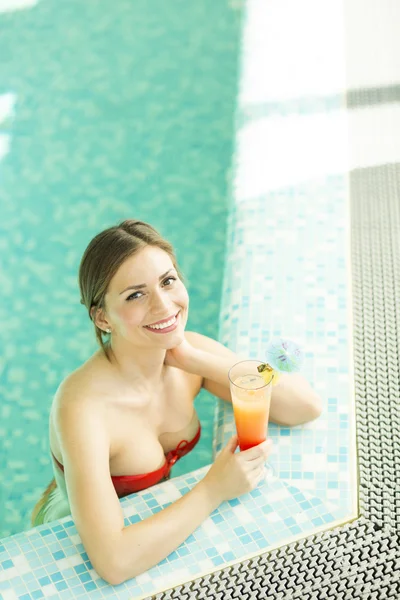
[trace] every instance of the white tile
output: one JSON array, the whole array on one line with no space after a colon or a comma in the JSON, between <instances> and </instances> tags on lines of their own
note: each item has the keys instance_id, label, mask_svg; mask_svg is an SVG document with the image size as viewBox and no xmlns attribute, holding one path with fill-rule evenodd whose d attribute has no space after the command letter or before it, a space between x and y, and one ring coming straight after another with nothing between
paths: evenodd
<instances>
[{"instance_id":1,"label":"white tile","mask_svg":"<svg viewBox=\"0 0 400 600\"><path fill-rule=\"evenodd\" d=\"M305 512L299 512L294 515L294 518L298 524L310 521Z\"/></svg>"},{"instance_id":2,"label":"white tile","mask_svg":"<svg viewBox=\"0 0 400 600\"><path fill-rule=\"evenodd\" d=\"M325 308L328 310L332 310L337 308L338 304L338 298L333 296L328 296L325 301ZM334 329L337 329L337 325L336 328Z\"/></svg>"},{"instance_id":3,"label":"white tile","mask_svg":"<svg viewBox=\"0 0 400 600\"><path fill-rule=\"evenodd\" d=\"M297 323L305 323L306 321L306 317L302 315L297 315L294 317L294 321Z\"/></svg>"},{"instance_id":4,"label":"white tile","mask_svg":"<svg viewBox=\"0 0 400 600\"><path fill-rule=\"evenodd\" d=\"M174 572L174 576L175 575L178 581L186 581L190 579L190 580L194 579L190 576L190 572L188 568L183 567L178 569L177 568Z\"/></svg>"},{"instance_id":5,"label":"white tile","mask_svg":"<svg viewBox=\"0 0 400 600\"><path fill-rule=\"evenodd\" d=\"M313 454L303 453L302 456L303 466L303 470L310 471L325 471L327 466L327 459L326 455L320 454Z\"/></svg>"},{"instance_id":6,"label":"white tile","mask_svg":"<svg viewBox=\"0 0 400 600\"><path fill-rule=\"evenodd\" d=\"M212 540L213 536L215 536L219 534L219 530L217 526L211 518L209 516L202 524L202 529Z\"/></svg>"},{"instance_id":7,"label":"white tile","mask_svg":"<svg viewBox=\"0 0 400 600\"><path fill-rule=\"evenodd\" d=\"M17 600L18 598L17 594L11 589L6 590L2 591L1 596L2 600Z\"/></svg>"},{"instance_id":8,"label":"white tile","mask_svg":"<svg viewBox=\"0 0 400 600\"><path fill-rule=\"evenodd\" d=\"M319 391L324 390L328 387L327 386L326 382L322 381L315 381L313 385L316 390Z\"/></svg>"},{"instance_id":9,"label":"white tile","mask_svg":"<svg viewBox=\"0 0 400 600\"><path fill-rule=\"evenodd\" d=\"M0 571L0 582L12 579L14 577L18 576L18 572L15 566L2 571ZM14 563L14 558L13 561Z\"/></svg>"},{"instance_id":10,"label":"white tile","mask_svg":"<svg viewBox=\"0 0 400 600\"><path fill-rule=\"evenodd\" d=\"M19 575L23 575L27 573L32 570L25 556L21 554L13 558L13 562L17 570Z\"/></svg>"},{"instance_id":11,"label":"white tile","mask_svg":"<svg viewBox=\"0 0 400 600\"><path fill-rule=\"evenodd\" d=\"M321 415L323 416L319 417L317 421L314 421L310 423L307 423L307 427L312 427L317 431L325 431L329 428L329 424L326 415Z\"/></svg>"},{"instance_id":12,"label":"white tile","mask_svg":"<svg viewBox=\"0 0 400 600\"><path fill-rule=\"evenodd\" d=\"M273 491L268 492L268 499L271 503L276 502L280 502L289 498L290 494L288 490L284 487L282 487L282 488L276 491L271 492Z\"/></svg>"},{"instance_id":13,"label":"white tile","mask_svg":"<svg viewBox=\"0 0 400 600\"><path fill-rule=\"evenodd\" d=\"M280 447L290 446L294 445L289 435L285 437L283 437L279 438L279 441L274 443L272 454L279 454L278 450L279 450Z\"/></svg>"},{"instance_id":14,"label":"white tile","mask_svg":"<svg viewBox=\"0 0 400 600\"><path fill-rule=\"evenodd\" d=\"M93 569L90 570L90 575L94 582L95 581L98 579L100 579L100 575Z\"/></svg>"},{"instance_id":15,"label":"white tile","mask_svg":"<svg viewBox=\"0 0 400 600\"><path fill-rule=\"evenodd\" d=\"M339 500L340 496L340 490L336 490L331 489L327 490L327 498L330 500Z\"/></svg>"},{"instance_id":16,"label":"white tile","mask_svg":"<svg viewBox=\"0 0 400 600\"><path fill-rule=\"evenodd\" d=\"M226 552L230 551L230 546L227 542L223 542L216 545L215 544L215 548L218 552L218 553L222 554Z\"/></svg>"},{"instance_id":17,"label":"white tile","mask_svg":"<svg viewBox=\"0 0 400 600\"><path fill-rule=\"evenodd\" d=\"M338 473L340 467L339 467L337 463L327 463L326 467L326 471L332 473Z\"/></svg>"},{"instance_id":18,"label":"white tile","mask_svg":"<svg viewBox=\"0 0 400 600\"><path fill-rule=\"evenodd\" d=\"M211 559L204 559L198 563L199 569L202 571L208 571L212 569L215 569L215 566Z\"/></svg>"},{"instance_id":19,"label":"white tile","mask_svg":"<svg viewBox=\"0 0 400 600\"><path fill-rule=\"evenodd\" d=\"M336 367L338 363L338 358L330 356L323 356L319 357L316 357L314 362L315 366L315 367L319 368Z\"/></svg>"},{"instance_id":20,"label":"white tile","mask_svg":"<svg viewBox=\"0 0 400 600\"><path fill-rule=\"evenodd\" d=\"M51 583L40 588L45 597L48 597L53 595L58 594L58 590L56 589L55 585Z\"/></svg>"},{"instance_id":21,"label":"white tile","mask_svg":"<svg viewBox=\"0 0 400 600\"><path fill-rule=\"evenodd\" d=\"M74 545L76 546L81 543L81 539L79 535L80 534L72 534L74 535L70 535L69 538Z\"/></svg>"},{"instance_id":22,"label":"white tile","mask_svg":"<svg viewBox=\"0 0 400 600\"><path fill-rule=\"evenodd\" d=\"M232 511L236 514L235 515L239 520L241 524L249 523L254 521L253 517L251 515L248 510L244 506L240 505L239 505L232 507Z\"/></svg>"},{"instance_id":23,"label":"white tile","mask_svg":"<svg viewBox=\"0 0 400 600\"><path fill-rule=\"evenodd\" d=\"M268 513L265 517L268 522L275 523L280 522L282 521L282 517L277 514L278 513L272 512L270 513Z\"/></svg>"},{"instance_id":24,"label":"white tile","mask_svg":"<svg viewBox=\"0 0 400 600\"><path fill-rule=\"evenodd\" d=\"M135 578L138 585L141 585L150 582L152 579L148 572L145 572L139 575Z\"/></svg>"},{"instance_id":25,"label":"white tile","mask_svg":"<svg viewBox=\"0 0 400 600\"><path fill-rule=\"evenodd\" d=\"M56 563L60 571L82 564L82 559L80 555L72 555L74 556L66 557L64 558L56 561Z\"/></svg>"},{"instance_id":26,"label":"white tile","mask_svg":"<svg viewBox=\"0 0 400 600\"><path fill-rule=\"evenodd\" d=\"M316 485L315 481L311 480L304 480L304 479L299 482L299 480L293 480L292 482L294 486L296 486L304 492L306 490L310 491L314 491L316 486Z\"/></svg>"},{"instance_id":27,"label":"white tile","mask_svg":"<svg viewBox=\"0 0 400 600\"><path fill-rule=\"evenodd\" d=\"M168 496L170 502L180 499L182 495L177 489L172 481L168 481L161 484L162 488L164 494Z\"/></svg>"},{"instance_id":28,"label":"white tile","mask_svg":"<svg viewBox=\"0 0 400 600\"><path fill-rule=\"evenodd\" d=\"M158 502L162 505L172 501L168 493L165 492L167 491L163 491L161 492L157 492L157 494L154 494Z\"/></svg>"}]
</instances>

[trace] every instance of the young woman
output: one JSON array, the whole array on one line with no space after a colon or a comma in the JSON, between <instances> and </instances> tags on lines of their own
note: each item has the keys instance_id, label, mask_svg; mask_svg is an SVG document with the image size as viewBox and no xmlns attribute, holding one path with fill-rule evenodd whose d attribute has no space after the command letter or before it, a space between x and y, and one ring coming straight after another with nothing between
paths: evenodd
<instances>
[{"instance_id":1,"label":"young woman","mask_svg":"<svg viewBox=\"0 0 400 600\"><path fill-rule=\"evenodd\" d=\"M231 366L242 359L218 342L195 332L184 332L188 317L189 299L172 247L150 225L140 221L126 220L117 226L109 228L95 236L84 252L79 271L81 303L85 305L93 322L100 349L60 384L52 404L49 422L50 447L53 463L54 478L33 510L32 525L38 525L71 514L93 567L103 579L115 585L144 572L162 560L184 541L223 501L237 497L254 489L263 476L263 466L271 451L271 440L236 454L237 436L231 437L205 476L192 490L160 512L138 523L125 527L119 498L147 488L169 477L171 467L179 458L194 448L202 430L194 406L194 400L202 387L226 401L230 401L228 373ZM320 415L320 399L300 375L283 376L273 390L270 413L271 422L296 426Z\"/></svg>"}]
</instances>

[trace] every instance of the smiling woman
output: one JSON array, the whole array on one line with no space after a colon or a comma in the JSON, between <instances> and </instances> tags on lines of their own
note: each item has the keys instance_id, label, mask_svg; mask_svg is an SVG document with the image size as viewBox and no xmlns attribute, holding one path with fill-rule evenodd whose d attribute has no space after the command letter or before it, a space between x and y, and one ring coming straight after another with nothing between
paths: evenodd
<instances>
[{"instance_id":1,"label":"smiling woman","mask_svg":"<svg viewBox=\"0 0 400 600\"><path fill-rule=\"evenodd\" d=\"M79 282L82 296L81 303L86 306L95 325L96 336L106 356L110 361L110 347L117 340L117 330L114 323L114 333L106 343L103 338L112 332L112 323L105 319L105 305L108 304L108 314L113 314L115 319L119 318L126 324L130 323L134 326L140 324L144 327L157 323L176 314L182 307L178 305L166 316L166 311L170 306L179 301L187 311L188 297L184 282L183 275L179 269L172 246L158 234L154 228L142 221L126 220L117 227L112 227L94 237L83 255L79 272ZM169 288L167 295L170 299L166 306L162 303L148 306L149 285L146 281L142 283L132 283L132 272L138 280L148 280L148 266L153 273L155 269L162 269L164 264L168 269L155 277L160 290ZM142 323L146 316L151 322ZM131 290L141 290L130 294Z\"/></svg>"},{"instance_id":2,"label":"smiling woman","mask_svg":"<svg viewBox=\"0 0 400 600\"><path fill-rule=\"evenodd\" d=\"M168 478L173 464L196 446L201 434L201 427L193 402L205 382L223 383L228 364L237 359L234 354L218 363L215 356L204 348L205 336L196 337L196 332L185 334L189 305L189 297L171 245L150 225L141 221L127 220L96 235L85 251L79 268L79 282L82 300L94 325L100 349L81 366L62 381L55 395L50 413L50 445L53 461L54 478L33 510L32 525L38 525L71 514L91 562L100 575L114 585L141 573L161 561L183 542L223 501L235 498L255 488L263 476L265 461L272 449L269 441L236 455L237 437L232 437L202 480L180 499L150 518L126 527L118 498L147 488Z\"/></svg>"}]
</instances>

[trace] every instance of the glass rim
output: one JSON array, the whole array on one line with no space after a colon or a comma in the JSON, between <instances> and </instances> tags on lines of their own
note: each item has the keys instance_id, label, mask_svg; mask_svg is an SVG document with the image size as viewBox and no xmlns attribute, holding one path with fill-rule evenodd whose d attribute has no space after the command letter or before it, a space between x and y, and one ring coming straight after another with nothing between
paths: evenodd
<instances>
[{"instance_id":1,"label":"glass rim","mask_svg":"<svg viewBox=\"0 0 400 600\"><path fill-rule=\"evenodd\" d=\"M250 359L246 360L243 360L236 363L229 369L228 373L228 377L230 384L242 390L246 390L248 389L233 382L231 376L231 371L240 364L247 363L251 362L261 364L265 364L265 362L255 359ZM254 390L259 390L264 388L267 387L272 384L273 378L274 378L272 373L271 380L267 383L264 379L264 383L263 385L256 388L251 388Z\"/></svg>"}]
</instances>

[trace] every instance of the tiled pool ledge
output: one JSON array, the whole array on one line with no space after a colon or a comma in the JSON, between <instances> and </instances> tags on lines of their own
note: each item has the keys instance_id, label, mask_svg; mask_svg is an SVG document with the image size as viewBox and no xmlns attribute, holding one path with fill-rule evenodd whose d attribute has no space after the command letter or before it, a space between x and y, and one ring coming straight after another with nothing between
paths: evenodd
<instances>
[{"instance_id":1,"label":"tiled pool ledge","mask_svg":"<svg viewBox=\"0 0 400 600\"><path fill-rule=\"evenodd\" d=\"M121 600L127 598L139 599L234 563L318 531L333 527L342 522L348 511L276 478L267 484L240 498L223 503L179 548L160 563L145 573L121 585L111 586L99 577L93 569L71 518L67 517L54 522L5 539L0 546L0 597L4 599L69 598L83 596L93 599L112 596ZM121 500L126 526L157 512L189 491L204 475L209 467L204 467L188 476L182 476Z\"/></svg>"},{"instance_id":2,"label":"tiled pool ledge","mask_svg":"<svg viewBox=\"0 0 400 600\"><path fill-rule=\"evenodd\" d=\"M339 511L346 508L349 519L357 515L357 456L355 436L355 405L353 379L352 334L348 205L348 191L345 177L339 175L265 192L261 198L239 201L230 212L228 228L229 247L227 253L220 340L244 357L263 360L266 345L271 336L279 335L299 340L303 345L306 357L302 372L323 399L323 413L316 421L292 428L269 424L269 434L275 444L276 452L271 462L279 479L336 506ZM234 432L233 410L229 403L218 401L216 420L215 452L219 451ZM253 151L249 148L242 148L242 153Z\"/></svg>"}]
</instances>

